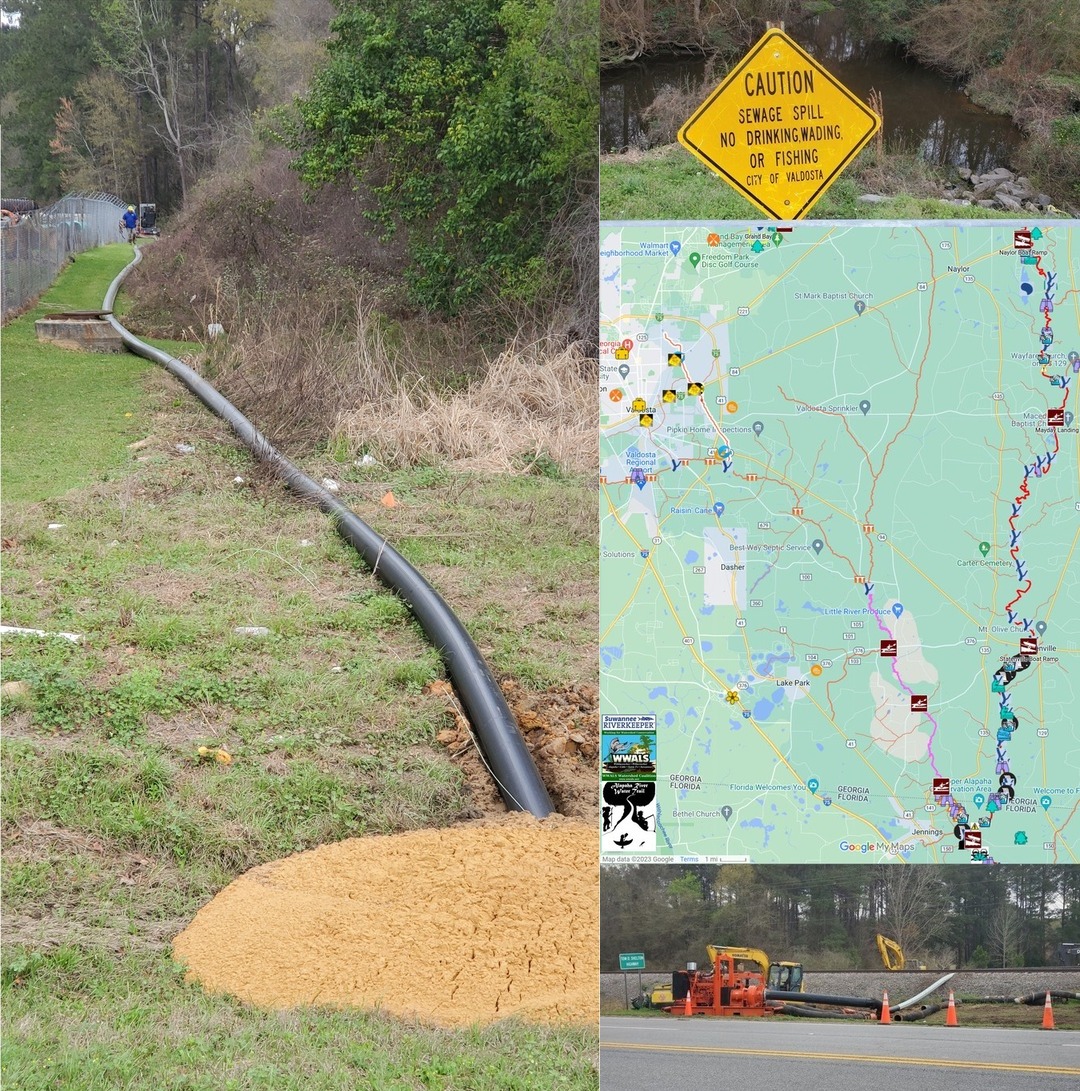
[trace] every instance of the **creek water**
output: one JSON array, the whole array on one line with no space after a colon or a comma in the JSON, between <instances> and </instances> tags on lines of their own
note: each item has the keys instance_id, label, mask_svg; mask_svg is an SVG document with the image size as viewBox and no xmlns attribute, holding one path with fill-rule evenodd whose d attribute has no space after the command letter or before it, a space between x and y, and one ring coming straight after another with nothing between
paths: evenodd
<instances>
[{"instance_id":1,"label":"creek water","mask_svg":"<svg viewBox=\"0 0 1080 1091\"><path fill-rule=\"evenodd\" d=\"M1009 118L988 112L972 103L961 91L959 83L910 62L899 52L886 44L868 41L846 25L841 12L832 12L787 28L790 35L864 102L873 87L882 95L885 138L888 146L899 140L936 166L967 167L978 173L1008 163L1021 135ZM706 59L690 54L633 63L603 73L601 84L601 150L618 151L651 144L641 122L641 114L662 90L687 88L695 92L694 104L703 100L714 84L705 87ZM724 68L715 73L714 83L722 79Z\"/></svg>"}]
</instances>

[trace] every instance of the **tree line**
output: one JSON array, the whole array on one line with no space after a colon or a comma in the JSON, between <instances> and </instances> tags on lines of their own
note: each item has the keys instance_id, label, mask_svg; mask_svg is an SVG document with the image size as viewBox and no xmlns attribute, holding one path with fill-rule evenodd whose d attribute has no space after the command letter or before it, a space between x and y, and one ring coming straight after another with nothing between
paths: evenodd
<instances>
[{"instance_id":1,"label":"tree line","mask_svg":"<svg viewBox=\"0 0 1080 1091\"><path fill-rule=\"evenodd\" d=\"M8 23L0 34L0 112L5 128L5 189L45 202L68 190L102 190L154 202L166 210L181 203L196 178L216 159L254 108L279 99L325 33L331 10L323 0L49 0L20 0L17 23ZM293 61L286 63L285 34L293 36Z\"/></svg>"},{"instance_id":2,"label":"tree line","mask_svg":"<svg viewBox=\"0 0 1080 1091\"><path fill-rule=\"evenodd\" d=\"M794 959L821 971L881 967L874 936L880 932L899 943L911 968L921 962L932 969L997 966L1040 966L1056 963L1061 944L1080 941L1080 867L1040 865L984 867L877 865L652 865L604 867L601 880L601 968L617 969L620 952L645 952L649 969L671 969L692 961L704 963L706 943L765 949L773 960Z\"/></svg>"},{"instance_id":3,"label":"tree line","mask_svg":"<svg viewBox=\"0 0 1080 1091\"><path fill-rule=\"evenodd\" d=\"M367 216L383 236L402 239L407 258L401 273L416 304L452 316L482 297L514 315L547 306L552 298L583 297L577 309L592 316L595 278L595 145L599 97L597 45L598 0L351 0L20 0L18 18L6 17L0 35L0 112L5 138L5 194L46 202L66 191L107 190L127 200L153 201L165 213L183 206L196 183L216 168L240 172L269 149L287 147L309 198L338 183L364 193ZM591 322L576 333L590 338Z\"/></svg>"}]
</instances>

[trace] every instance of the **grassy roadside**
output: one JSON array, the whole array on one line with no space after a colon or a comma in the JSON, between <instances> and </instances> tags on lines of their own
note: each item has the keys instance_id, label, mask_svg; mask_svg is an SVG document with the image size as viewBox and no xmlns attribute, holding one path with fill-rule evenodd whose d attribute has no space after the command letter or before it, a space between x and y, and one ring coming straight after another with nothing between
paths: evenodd
<instances>
[{"instance_id":1,"label":"grassy roadside","mask_svg":"<svg viewBox=\"0 0 1080 1091\"><path fill-rule=\"evenodd\" d=\"M113 247L77 258L39 308L5 328L3 622L82 635L81 643L13 636L3 643L3 1084L12 1088L313 1088L594 1088L595 1031L510 1024L452 1035L362 1012L261 1013L186 985L169 955L169 941L219 888L255 864L341 837L445 825L477 813L464 776L435 738L448 725L448 701L435 687L444 670L399 600L371 578L319 514L264 477L221 425L158 369L129 357L93 357L35 345L32 320L48 306L93 307L131 251ZM556 477L479 477L432 466L390 472L313 454L302 462L311 476L336 478L345 502L389 537L455 607L498 675L511 677L539 698L595 674L595 502L586 481ZM42 463L41 440L56 419L70 438ZM229 764L199 757L199 746L228 751ZM403 981L423 981L420 967L402 967ZM399 507L379 504L391 489Z\"/></svg>"},{"instance_id":2,"label":"grassy roadside","mask_svg":"<svg viewBox=\"0 0 1080 1091\"><path fill-rule=\"evenodd\" d=\"M600 218L611 220L757 220L763 214L676 143L645 152L600 157ZM926 182L912 156L905 154L890 155L880 169L871 167L870 152L863 152L846 174L837 180L810 211L810 219L873 219L896 220L933 219L1002 219L1003 212L974 206L956 205L937 199L905 193L904 189L921 190ZM900 190L899 194L875 204L860 203L858 197L870 189L878 193ZM873 185L860 185L860 177L864 172Z\"/></svg>"}]
</instances>

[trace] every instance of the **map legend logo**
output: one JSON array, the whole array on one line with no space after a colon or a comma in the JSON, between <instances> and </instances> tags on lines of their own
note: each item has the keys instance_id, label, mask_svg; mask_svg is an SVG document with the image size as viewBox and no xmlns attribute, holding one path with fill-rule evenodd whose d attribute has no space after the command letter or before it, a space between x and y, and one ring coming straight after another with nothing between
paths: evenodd
<instances>
[{"instance_id":1,"label":"map legend logo","mask_svg":"<svg viewBox=\"0 0 1080 1091\"><path fill-rule=\"evenodd\" d=\"M910 698L910 711L924 713L928 712L928 696L924 695L912 694Z\"/></svg>"},{"instance_id":2,"label":"map legend logo","mask_svg":"<svg viewBox=\"0 0 1080 1091\"><path fill-rule=\"evenodd\" d=\"M897 641L894 639L882 639L880 642L880 657L897 657Z\"/></svg>"},{"instance_id":3,"label":"map legend logo","mask_svg":"<svg viewBox=\"0 0 1080 1091\"><path fill-rule=\"evenodd\" d=\"M1032 248L1033 244L1032 234L1030 230L1023 229L1014 231L1014 240L1013 245L1015 249L1028 249Z\"/></svg>"},{"instance_id":4,"label":"map legend logo","mask_svg":"<svg viewBox=\"0 0 1080 1091\"><path fill-rule=\"evenodd\" d=\"M951 783L950 778L944 777L934 777L932 783L932 794L936 797L949 795L951 790Z\"/></svg>"},{"instance_id":5,"label":"map legend logo","mask_svg":"<svg viewBox=\"0 0 1080 1091\"><path fill-rule=\"evenodd\" d=\"M1047 427L1064 427L1065 423L1064 414L1065 412L1063 408L1051 408L1047 410Z\"/></svg>"},{"instance_id":6,"label":"map legend logo","mask_svg":"<svg viewBox=\"0 0 1080 1091\"><path fill-rule=\"evenodd\" d=\"M1029 655L1033 656L1038 655L1038 642L1037 638L1031 637L1020 637L1020 653L1023 655Z\"/></svg>"}]
</instances>

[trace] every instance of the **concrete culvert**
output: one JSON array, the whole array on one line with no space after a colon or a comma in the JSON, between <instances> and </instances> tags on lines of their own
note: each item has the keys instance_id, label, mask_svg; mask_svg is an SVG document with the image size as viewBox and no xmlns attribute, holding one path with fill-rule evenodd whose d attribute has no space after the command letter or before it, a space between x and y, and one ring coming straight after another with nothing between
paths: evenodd
<instances>
[{"instance_id":1,"label":"concrete culvert","mask_svg":"<svg viewBox=\"0 0 1080 1091\"><path fill-rule=\"evenodd\" d=\"M557 816L543 820L515 813L502 820L343 841L257 867L233 882L198 912L190 926L175 939L174 954L188 969L188 979L260 1007L280 1009L306 1005L373 1008L446 1026L487 1023L513 1015L536 1022L594 1023L597 1016L598 944L598 877L595 829Z\"/></svg>"}]
</instances>

